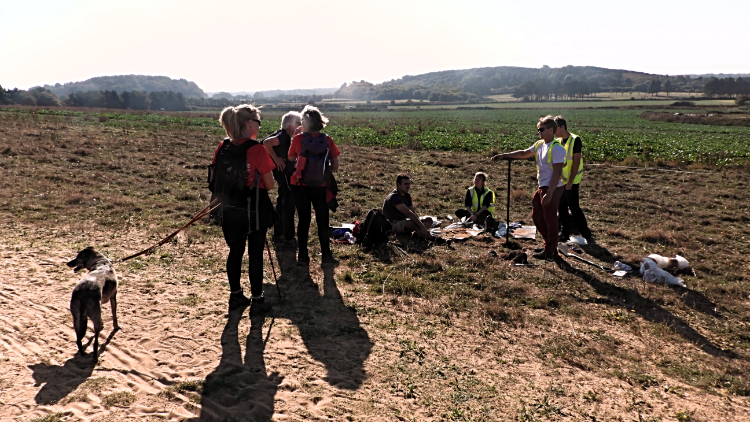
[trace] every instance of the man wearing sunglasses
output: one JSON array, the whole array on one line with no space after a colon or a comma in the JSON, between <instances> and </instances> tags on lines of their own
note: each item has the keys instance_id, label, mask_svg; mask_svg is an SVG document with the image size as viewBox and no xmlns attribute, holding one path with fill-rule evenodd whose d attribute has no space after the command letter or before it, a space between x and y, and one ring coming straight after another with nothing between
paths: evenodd
<instances>
[{"instance_id":1,"label":"man wearing sunglasses","mask_svg":"<svg viewBox=\"0 0 750 422\"><path fill-rule=\"evenodd\" d=\"M541 139L526 149L497 155L492 157L492 161L530 158L536 154L538 185L539 186L532 199L532 218L539 232L544 239L544 250L533 255L533 258L551 260L556 256L558 237L558 217L557 212L561 196L563 192L561 176L565 162L566 150L554 136L558 126L551 115L539 119L537 130Z\"/></svg>"}]
</instances>

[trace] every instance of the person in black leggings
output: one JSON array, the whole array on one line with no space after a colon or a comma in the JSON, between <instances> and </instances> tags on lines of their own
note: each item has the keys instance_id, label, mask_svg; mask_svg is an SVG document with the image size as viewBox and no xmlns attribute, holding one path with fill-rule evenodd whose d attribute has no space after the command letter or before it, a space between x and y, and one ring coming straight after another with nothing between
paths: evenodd
<instances>
[{"instance_id":1,"label":"person in black leggings","mask_svg":"<svg viewBox=\"0 0 750 422\"><path fill-rule=\"evenodd\" d=\"M293 242L295 231L294 221L295 207L290 188L289 178L294 171L294 163L288 160L288 152L291 145L291 141L296 131L301 125L301 113L291 111L282 116L281 128L262 142L268 153L275 163L277 168L273 171L273 176L278 185L278 196L276 202L276 210L281 218L274 226L274 239L280 239L283 235L283 240L287 242Z\"/></svg>"},{"instance_id":2,"label":"person in black leggings","mask_svg":"<svg viewBox=\"0 0 750 422\"><path fill-rule=\"evenodd\" d=\"M292 194L299 218L298 225L298 265L308 265L310 260L307 245L311 220L311 212L313 208L315 212L323 265L332 265L337 263L331 251L329 240L329 212L326 199L326 187L325 183L315 186L308 186L303 182L304 174L303 166L298 161L297 172L290 177ZM288 160L292 161L305 158L303 151L303 140L307 138L322 139L324 136L328 144L327 156L329 160L327 171L337 172L339 165L339 150L331 137L320 132L326 125L328 121L316 107L308 105L302 110L302 125L292 140L288 155Z\"/></svg>"},{"instance_id":3,"label":"person in black leggings","mask_svg":"<svg viewBox=\"0 0 750 422\"><path fill-rule=\"evenodd\" d=\"M272 174L275 164L261 144L255 142L261 123L259 109L251 105L244 104L236 107L227 107L221 112L220 121L233 145L240 146L246 142L257 143L248 149L246 159L247 163L248 177L245 189L222 199L222 230L229 249L226 266L228 280L230 287L229 311L252 304L254 309L263 310L264 296L262 287L263 275L263 256L267 227L257 227L254 220L251 225L248 215L248 199L263 196L269 201L268 190L274 187ZM252 296L252 301L244 295L240 281L241 277L241 267L246 241L248 247L249 269L249 278ZM214 163L221 148L221 144L214 155ZM255 181L256 173L259 179L257 188Z\"/></svg>"}]
</instances>

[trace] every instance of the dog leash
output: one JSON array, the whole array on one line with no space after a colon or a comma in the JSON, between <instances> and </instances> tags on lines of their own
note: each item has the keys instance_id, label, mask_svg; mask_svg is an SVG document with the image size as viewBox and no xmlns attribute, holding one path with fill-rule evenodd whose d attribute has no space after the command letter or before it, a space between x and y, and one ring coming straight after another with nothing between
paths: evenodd
<instances>
[{"instance_id":1,"label":"dog leash","mask_svg":"<svg viewBox=\"0 0 750 422\"><path fill-rule=\"evenodd\" d=\"M153 253L157 247L161 246L173 239L176 235L186 228L207 215L221 205L218 198L217 198L199 212L186 224L173 233L162 240L157 244L137 253L113 262L123 262L142 255Z\"/></svg>"}]
</instances>

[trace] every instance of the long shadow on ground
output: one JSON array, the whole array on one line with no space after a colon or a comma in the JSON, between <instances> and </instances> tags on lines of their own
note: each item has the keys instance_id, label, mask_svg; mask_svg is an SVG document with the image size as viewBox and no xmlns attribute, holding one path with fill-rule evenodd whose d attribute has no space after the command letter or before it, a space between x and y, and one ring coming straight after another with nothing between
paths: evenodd
<instances>
[{"instance_id":1,"label":"long shadow on ground","mask_svg":"<svg viewBox=\"0 0 750 422\"><path fill-rule=\"evenodd\" d=\"M635 290L621 287L606 283L586 272L573 267L563 259L557 259L559 268L582 279L594 288L597 294L606 297L609 303L614 306L620 306L627 310L632 309L648 321L666 325L689 341L697 345L704 351L712 356L734 358L738 357L734 352L722 350L705 337L699 333L683 320L673 315L654 301L644 297Z\"/></svg>"},{"instance_id":2,"label":"long shadow on ground","mask_svg":"<svg viewBox=\"0 0 750 422\"><path fill-rule=\"evenodd\" d=\"M239 341L238 326L245 310L238 309L229 313L229 318L221 336L222 354L219 364L215 370L206 377L202 392L200 416L190 420L195 421L235 420L264 422L272 420L274 412L274 399L279 385L283 379L278 373L268 374L263 357L265 342L263 335L263 326L266 321L271 321L267 324L269 332L273 325L273 319L264 315L250 316L251 326L246 342L246 352L243 360ZM270 291L271 285L265 285L265 291Z\"/></svg>"},{"instance_id":3,"label":"long shadow on ground","mask_svg":"<svg viewBox=\"0 0 750 422\"><path fill-rule=\"evenodd\" d=\"M370 353L373 345L367 333L361 326L355 311L345 305L334 279L334 267L323 268L323 291L321 295L318 285L313 281L308 267L295 265L295 251L291 248L275 247L280 273L279 281L284 298L283 305L274 309L274 315L281 318L289 318L298 328L303 342L310 356L325 366L327 373L325 381L336 388L354 390L361 386L365 377L363 366ZM318 265L313 262L309 265Z\"/></svg>"},{"instance_id":4,"label":"long shadow on ground","mask_svg":"<svg viewBox=\"0 0 750 422\"><path fill-rule=\"evenodd\" d=\"M91 353L83 355L77 352L74 357L66 361L63 366L40 363L28 366L33 371L32 375L37 386L44 384L35 397L36 404L50 404L64 398L76 389L91 376L96 364ZM118 330L113 330L109 335L105 342L101 345L98 352L100 357ZM93 339L93 335L85 346L87 349Z\"/></svg>"}]
</instances>

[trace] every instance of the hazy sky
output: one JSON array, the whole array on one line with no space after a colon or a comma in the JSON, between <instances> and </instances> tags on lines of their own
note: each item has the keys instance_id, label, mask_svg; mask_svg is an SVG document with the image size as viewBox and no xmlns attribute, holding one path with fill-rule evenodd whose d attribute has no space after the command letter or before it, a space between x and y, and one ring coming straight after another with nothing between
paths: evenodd
<instances>
[{"instance_id":1,"label":"hazy sky","mask_svg":"<svg viewBox=\"0 0 750 422\"><path fill-rule=\"evenodd\" d=\"M162 75L194 81L205 91L248 91L297 88L334 87L353 80L377 82L433 71L491 66L552 67L584 65L667 74L722 73L750 73L750 56L746 52L750 29L743 21L750 13L750 0L682 1L647 0L623 1L514 1L304 0L200 0L40 0L34 1L0 0L0 86L27 89L33 86L84 80L96 76L129 74Z\"/></svg>"}]
</instances>

